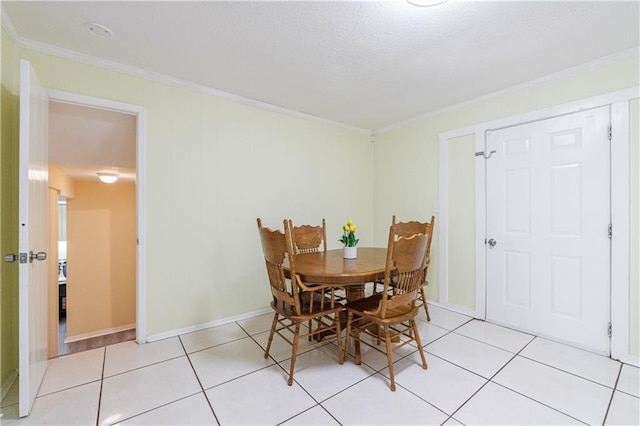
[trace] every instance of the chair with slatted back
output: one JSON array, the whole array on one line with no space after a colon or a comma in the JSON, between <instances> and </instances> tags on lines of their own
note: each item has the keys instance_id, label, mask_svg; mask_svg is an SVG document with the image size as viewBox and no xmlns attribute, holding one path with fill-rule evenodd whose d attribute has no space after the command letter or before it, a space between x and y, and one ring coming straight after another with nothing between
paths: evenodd
<instances>
[{"instance_id":1,"label":"chair with slatted back","mask_svg":"<svg viewBox=\"0 0 640 426\"><path fill-rule=\"evenodd\" d=\"M402 236L407 237L418 233L422 233L428 236L428 244L427 246L425 267L423 280L423 284L419 290L418 301L424 308L427 321L430 321L430 316L427 303L425 288L428 284L427 276L429 263L430 263L430 251L435 223L435 217L432 215L430 222L409 221L407 222L396 222L396 216L392 215L392 223L395 227L396 237ZM383 284L379 282L374 284L374 293L376 292L377 286Z\"/></svg>"},{"instance_id":2,"label":"chair with slatted back","mask_svg":"<svg viewBox=\"0 0 640 426\"><path fill-rule=\"evenodd\" d=\"M307 225L294 226L291 220L289 220L289 226L291 230L293 241L294 250L296 254L301 253L319 252L321 248L326 252L327 250L326 225L325 219L323 217L321 226Z\"/></svg>"},{"instance_id":3,"label":"chair with slatted back","mask_svg":"<svg viewBox=\"0 0 640 426\"><path fill-rule=\"evenodd\" d=\"M300 339L317 337L316 342L305 345L303 349L309 349L319 345L324 345L327 341L336 340L338 348L338 363L343 364L341 334L339 314L343 307L336 299L331 286L321 285L307 286L295 272L295 263L296 255L293 250L291 234L288 221L284 220L284 232L263 227L260 217L257 222L265 260L268 279L272 297L271 307L275 312L264 356L268 357L274 335L277 334L292 346L292 353L288 380L287 384L292 386L296 359L299 348ZM312 321L316 326L305 330L302 324ZM288 266L290 280L285 274L285 266ZM323 340L318 337L327 335Z\"/></svg>"},{"instance_id":4,"label":"chair with slatted back","mask_svg":"<svg viewBox=\"0 0 640 426\"><path fill-rule=\"evenodd\" d=\"M322 251L327 252L326 222L323 217L321 226L317 225L304 225L294 226L292 220L289 220L289 227L291 232L294 250L296 254L302 254ZM346 292L344 288L335 288L335 296L339 302L346 300Z\"/></svg>"},{"instance_id":5,"label":"chair with slatted back","mask_svg":"<svg viewBox=\"0 0 640 426\"><path fill-rule=\"evenodd\" d=\"M428 368L415 319L419 309L417 302L418 294L422 283L429 237L424 234L416 234L409 237L397 237L395 225L391 225L388 243L386 266L382 292L345 304L348 314L347 319L345 352L344 359L348 359L349 343L352 337L355 343L355 364L361 364L360 343L364 344L387 355L392 392L396 390L393 366L393 352L415 341L421 357L423 370ZM385 339L384 350L371 340Z\"/></svg>"}]
</instances>

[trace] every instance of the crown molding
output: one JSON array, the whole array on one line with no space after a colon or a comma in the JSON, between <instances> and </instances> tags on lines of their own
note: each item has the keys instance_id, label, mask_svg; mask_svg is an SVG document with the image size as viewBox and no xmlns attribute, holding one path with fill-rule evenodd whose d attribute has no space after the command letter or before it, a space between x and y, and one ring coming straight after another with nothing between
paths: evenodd
<instances>
[{"instance_id":1,"label":"crown molding","mask_svg":"<svg viewBox=\"0 0 640 426\"><path fill-rule=\"evenodd\" d=\"M188 89L277 113L330 125L368 135L375 140L375 135L383 133L423 120L447 113L451 111L483 102L501 96L517 92L530 87L538 86L551 81L568 77L601 66L621 61L634 56L640 56L640 47L632 48L574 67L557 72L523 83L433 111L374 130L361 128L253 99L189 81L154 72L112 61L20 37L13 23L2 5L2 17L1 24L13 42L21 48L32 50L113 71L127 74L172 86Z\"/></svg>"},{"instance_id":2,"label":"crown molding","mask_svg":"<svg viewBox=\"0 0 640 426\"><path fill-rule=\"evenodd\" d=\"M294 117L317 122L369 135L372 134L370 130L357 127L294 110L238 95L228 92L189 81L154 72L93 56L66 49L40 42L22 38L18 35L10 19L3 10L2 17L2 24L11 34L14 42L18 47L62 58L112 71L123 73L176 87L194 90L201 93L218 97L250 106ZM7 26L5 27L5 16Z\"/></svg>"},{"instance_id":3,"label":"crown molding","mask_svg":"<svg viewBox=\"0 0 640 426\"><path fill-rule=\"evenodd\" d=\"M1 25L9 37L14 44L18 44L19 37L16 28L5 9L4 4L0 4Z\"/></svg>"},{"instance_id":4,"label":"crown molding","mask_svg":"<svg viewBox=\"0 0 640 426\"><path fill-rule=\"evenodd\" d=\"M451 111L483 102L497 97L506 95L520 91L524 89L541 85L545 83L564 78L608 64L615 63L636 56L640 56L640 47L636 47L619 52L578 66L570 68L554 73L523 83L485 95L446 107L405 120L373 131L372 134L378 134L400 128L412 123L444 114Z\"/></svg>"}]
</instances>

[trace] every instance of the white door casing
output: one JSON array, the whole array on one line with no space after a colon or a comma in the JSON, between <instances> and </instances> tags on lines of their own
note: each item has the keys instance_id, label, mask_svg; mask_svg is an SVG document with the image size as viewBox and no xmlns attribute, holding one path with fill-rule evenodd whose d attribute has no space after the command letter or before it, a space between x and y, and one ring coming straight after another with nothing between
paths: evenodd
<instances>
[{"instance_id":1,"label":"white door casing","mask_svg":"<svg viewBox=\"0 0 640 426\"><path fill-rule=\"evenodd\" d=\"M27 416L30 411L47 368L47 300L48 260L33 258L30 253L46 252L48 245L48 99L46 91L42 86L28 61L20 60L20 67L19 200L19 377L19 417Z\"/></svg>"},{"instance_id":2,"label":"white door casing","mask_svg":"<svg viewBox=\"0 0 640 426\"><path fill-rule=\"evenodd\" d=\"M487 319L579 345L608 355L611 350L607 328L610 318L610 241L607 227L611 222L610 179L610 147L608 133L610 122L610 108L606 106L563 116L488 132L486 152L496 151L487 162L487 240L495 242L495 246L487 245Z\"/></svg>"},{"instance_id":3,"label":"white door casing","mask_svg":"<svg viewBox=\"0 0 640 426\"><path fill-rule=\"evenodd\" d=\"M146 115L145 108L141 106L107 99L67 92L49 88L48 93L51 100L95 108L110 110L136 116L136 222L137 238L136 261L136 342L142 344L147 342L147 329L146 260L146 177Z\"/></svg>"}]
</instances>

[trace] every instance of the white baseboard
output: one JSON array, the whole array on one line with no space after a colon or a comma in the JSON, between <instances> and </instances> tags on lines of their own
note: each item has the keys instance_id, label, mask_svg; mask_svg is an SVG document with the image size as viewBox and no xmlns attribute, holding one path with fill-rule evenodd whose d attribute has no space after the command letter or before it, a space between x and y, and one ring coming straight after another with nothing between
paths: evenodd
<instances>
[{"instance_id":1,"label":"white baseboard","mask_svg":"<svg viewBox=\"0 0 640 426\"><path fill-rule=\"evenodd\" d=\"M92 332L69 336L65 339L64 343L70 343L91 338L98 337L118 332L134 329L136 327L135 323L125 325L106 329L104 329Z\"/></svg>"},{"instance_id":2,"label":"white baseboard","mask_svg":"<svg viewBox=\"0 0 640 426\"><path fill-rule=\"evenodd\" d=\"M273 310L269 307L260 310L222 319L174 330L147 336L146 342L152 342L185 334L201 330L208 328L226 324L262 315L273 312Z\"/></svg>"},{"instance_id":3,"label":"white baseboard","mask_svg":"<svg viewBox=\"0 0 640 426\"><path fill-rule=\"evenodd\" d=\"M444 309L458 313L478 319L483 319L477 311L464 307L458 305L447 303L449 304L443 304L436 301L428 300L428 304L436 306L440 308Z\"/></svg>"},{"instance_id":4,"label":"white baseboard","mask_svg":"<svg viewBox=\"0 0 640 426\"><path fill-rule=\"evenodd\" d=\"M636 367L640 367L640 357L636 355L633 355L629 353L630 354L625 354L625 355L618 358L617 360L624 363L632 365Z\"/></svg>"},{"instance_id":5,"label":"white baseboard","mask_svg":"<svg viewBox=\"0 0 640 426\"><path fill-rule=\"evenodd\" d=\"M8 377L2 384L1 388L0 389L0 401L4 400L4 399L8 393L14 383L18 377L18 375L17 370L13 370Z\"/></svg>"}]
</instances>

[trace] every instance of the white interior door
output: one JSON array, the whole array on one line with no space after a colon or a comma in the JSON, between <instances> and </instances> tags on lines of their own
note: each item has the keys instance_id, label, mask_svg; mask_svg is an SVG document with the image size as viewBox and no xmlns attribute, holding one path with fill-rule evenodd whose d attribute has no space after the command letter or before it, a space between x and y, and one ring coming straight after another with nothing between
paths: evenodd
<instances>
[{"instance_id":1,"label":"white interior door","mask_svg":"<svg viewBox=\"0 0 640 426\"><path fill-rule=\"evenodd\" d=\"M487 138L487 149L495 152L487 162L487 318L505 324L609 354L610 346L608 327L610 315L610 146L608 134L610 114L608 106L491 132Z\"/></svg>"},{"instance_id":2,"label":"white interior door","mask_svg":"<svg viewBox=\"0 0 640 426\"><path fill-rule=\"evenodd\" d=\"M19 416L23 417L29 414L47 367L47 292L48 270L46 255L48 241L48 97L28 61L21 60L20 67L19 202Z\"/></svg>"}]
</instances>

